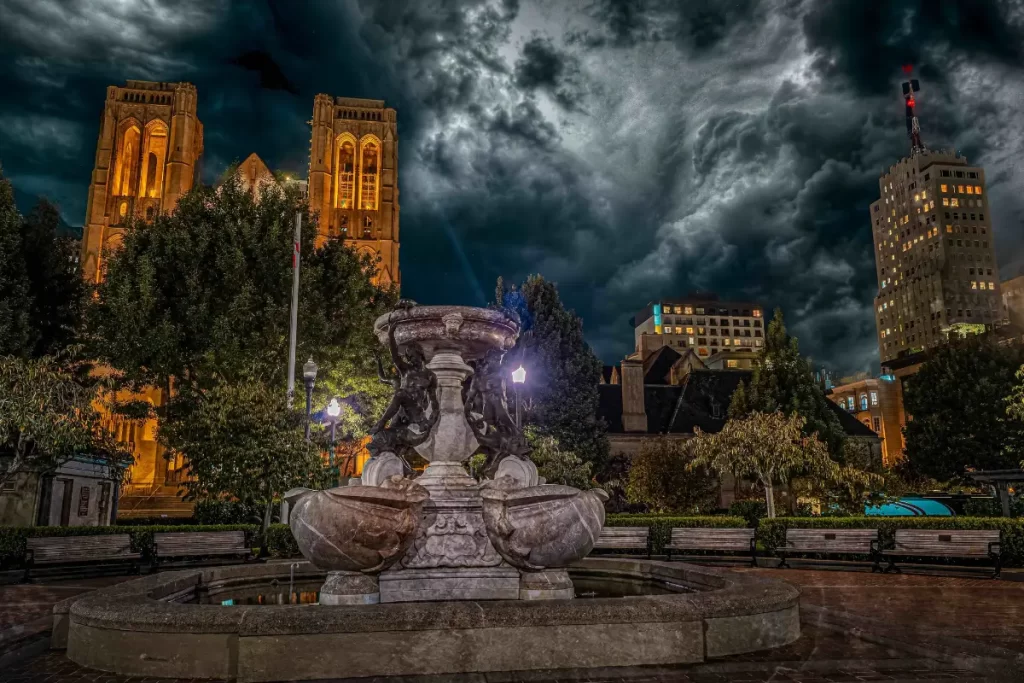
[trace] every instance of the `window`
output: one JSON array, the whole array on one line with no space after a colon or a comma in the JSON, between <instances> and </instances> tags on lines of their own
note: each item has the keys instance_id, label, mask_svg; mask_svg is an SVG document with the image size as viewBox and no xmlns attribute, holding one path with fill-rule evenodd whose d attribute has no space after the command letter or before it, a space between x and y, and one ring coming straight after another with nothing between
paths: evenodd
<instances>
[{"instance_id":1,"label":"window","mask_svg":"<svg viewBox=\"0 0 1024 683\"><path fill-rule=\"evenodd\" d=\"M692 307L688 306L687 305L684 309L684 314L687 315L692 315L693 311Z\"/></svg>"},{"instance_id":2,"label":"window","mask_svg":"<svg viewBox=\"0 0 1024 683\"><path fill-rule=\"evenodd\" d=\"M947 184L941 184L940 187L942 193L946 193L948 191L947 187L948 188Z\"/></svg>"},{"instance_id":3,"label":"window","mask_svg":"<svg viewBox=\"0 0 1024 683\"><path fill-rule=\"evenodd\" d=\"M873 428L876 433L880 433L881 427L880 417L876 416L873 419Z\"/></svg>"},{"instance_id":4,"label":"window","mask_svg":"<svg viewBox=\"0 0 1024 683\"><path fill-rule=\"evenodd\" d=\"M379 162L379 146L374 140L365 140L361 148L361 167L360 198L359 209L364 210L376 210L378 206Z\"/></svg>"},{"instance_id":5,"label":"window","mask_svg":"<svg viewBox=\"0 0 1024 683\"><path fill-rule=\"evenodd\" d=\"M982 194L982 187L980 186L974 186L974 192L977 196Z\"/></svg>"},{"instance_id":6,"label":"window","mask_svg":"<svg viewBox=\"0 0 1024 683\"><path fill-rule=\"evenodd\" d=\"M760 339L756 339L755 342L755 346L760 347L762 346L762 340Z\"/></svg>"},{"instance_id":7,"label":"window","mask_svg":"<svg viewBox=\"0 0 1024 683\"><path fill-rule=\"evenodd\" d=\"M682 315L682 307L678 306L675 306L673 312L678 315Z\"/></svg>"},{"instance_id":8,"label":"window","mask_svg":"<svg viewBox=\"0 0 1024 683\"><path fill-rule=\"evenodd\" d=\"M945 206L950 206L950 202L949 198L943 196L942 201L942 205Z\"/></svg>"},{"instance_id":9,"label":"window","mask_svg":"<svg viewBox=\"0 0 1024 683\"><path fill-rule=\"evenodd\" d=\"M350 209L355 207L355 139L343 139L338 148L338 156L336 168L337 174L337 192L335 206L344 209Z\"/></svg>"},{"instance_id":10,"label":"window","mask_svg":"<svg viewBox=\"0 0 1024 683\"><path fill-rule=\"evenodd\" d=\"M866 394L861 394L860 399L860 410L868 410L868 398Z\"/></svg>"},{"instance_id":11,"label":"window","mask_svg":"<svg viewBox=\"0 0 1024 683\"><path fill-rule=\"evenodd\" d=\"M728 359L726 362L726 367L729 368L737 368L738 366L738 361L734 359Z\"/></svg>"},{"instance_id":12,"label":"window","mask_svg":"<svg viewBox=\"0 0 1024 683\"><path fill-rule=\"evenodd\" d=\"M363 235L364 238L368 238L371 236L373 225L373 219L369 216L364 216Z\"/></svg>"},{"instance_id":13,"label":"window","mask_svg":"<svg viewBox=\"0 0 1024 683\"><path fill-rule=\"evenodd\" d=\"M870 401L872 406L877 406L878 404L878 395L876 391L871 391L870 394Z\"/></svg>"},{"instance_id":14,"label":"window","mask_svg":"<svg viewBox=\"0 0 1024 683\"><path fill-rule=\"evenodd\" d=\"M688 335L692 335L694 332L694 328L692 327L688 327L686 328L686 332Z\"/></svg>"},{"instance_id":15,"label":"window","mask_svg":"<svg viewBox=\"0 0 1024 683\"><path fill-rule=\"evenodd\" d=\"M848 396L850 397L847 397L847 408L850 412L854 411L854 399L852 396Z\"/></svg>"}]
</instances>

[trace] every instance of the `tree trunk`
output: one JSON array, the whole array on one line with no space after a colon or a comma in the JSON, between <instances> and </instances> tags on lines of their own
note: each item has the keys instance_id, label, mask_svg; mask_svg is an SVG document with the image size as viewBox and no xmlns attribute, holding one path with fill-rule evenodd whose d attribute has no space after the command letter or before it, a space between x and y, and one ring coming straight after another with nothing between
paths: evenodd
<instances>
[{"instance_id":1,"label":"tree trunk","mask_svg":"<svg viewBox=\"0 0 1024 683\"><path fill-rule=\"evenodd\" d=\"M273 492L268 485L267 498L267 502L264 514L261 532L261 543L259 556L263 558L267 557L269 553L268 548L268 540L269 527L271 523L273 507Z\"/></svg>"},{"instance_id":2,"label":"tree trunk","mask_svg":"<svg viewBox=\"0 0 1024 683\"><path fill-rule=\"evenodd\" d=\"M776 518L774 499L774 492L773 485L770 481L764 483L766 500L767 514L768 518Z\"/></svg>"}]
</instances>

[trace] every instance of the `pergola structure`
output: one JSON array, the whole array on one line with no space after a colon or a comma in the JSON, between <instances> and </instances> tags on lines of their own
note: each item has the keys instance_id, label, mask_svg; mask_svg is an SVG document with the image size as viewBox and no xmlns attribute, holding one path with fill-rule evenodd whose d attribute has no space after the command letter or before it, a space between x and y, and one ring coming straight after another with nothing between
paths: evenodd
<instances>
[{"instance_id":1,"label":"pergola structure","mask_svg":"<svg viewBox=\"0 0 1024 683\"><path fill-rule=\"evenodd\" d=\"M1002 517L1010 517L1010 492L1011 484L1018 483L1024 483L1024 469L981 470L967 473L973 480L993 486L997 491L1001 507Z\"/></svg>"}]
</instances>

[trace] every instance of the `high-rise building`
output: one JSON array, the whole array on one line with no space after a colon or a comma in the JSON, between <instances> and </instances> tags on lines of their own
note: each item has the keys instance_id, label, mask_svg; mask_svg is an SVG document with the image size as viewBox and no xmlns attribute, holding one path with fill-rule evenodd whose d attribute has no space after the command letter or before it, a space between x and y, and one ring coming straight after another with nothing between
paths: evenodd
<instances>
[{"instance_id":1,"label":"high-rise building","mask_svg":"<svg viewBox=\"0 0 1024 683\"><path fill-rule=\"evenodd\" d=\"M124 225L133 216L151 218L160 213L172 210L182 195L191 189L195 180L198 161L203 151L203 127L197 116L197 90L190 83L169 83L129 80L125 87L109 86L100 125L95 162L90 184L81 248L81 265L86 281L97 282L102 278L103 258L120 243Z\"/></svg>"},{"instance_id":2,"label":"high-rise building","mask_svg":"<svg viewBox=\"0 0 1024 683\"><path fill-rule=\"evenodd\" d=\"M399 255L399 200L397 180L397 134L396 111L380 100L334 97L319 93L314 102L308 185L310 208L319 213L320 237L343 236L357 251L379 257L379 277L382 282L400 284Z\"/></svg>"},{"instance_id":3,"label":"high-rise building","mask_svg":"<svg viewBox=\"0 0 1024 683\"><path fill-rule=\"evenodd\" d=\"M952 151L935 151L925 148L916 114L914 93L918 91L916 79L904 83L908 134L911 141L911 153L889 169L879 178L880 197L870 208L878 287L875 306L878 341L882 364L944 343L950 332L979 332L1002 321L1002 306L984 169L969 164L966 158Z\"/></svg>"},{"instance_id":4,"label":"high-rise building","mask_svg":"<svg viewBox=\"0 0 1024 683\"><path fill-rule=\"evenodd\" d=\"M722 302L713 294L694 294L684 298L667 300L649 304L632 319L635 338L635 352L639 354L640 360L645 360L653 353L665 346L681 349L691 349L702 359L706 361L719 352L761 350L764 344L763 306L750 302ZM725 361L723 366L731 368L749 367L749 363L732 365Z\"/></svg>"}]
</instances>

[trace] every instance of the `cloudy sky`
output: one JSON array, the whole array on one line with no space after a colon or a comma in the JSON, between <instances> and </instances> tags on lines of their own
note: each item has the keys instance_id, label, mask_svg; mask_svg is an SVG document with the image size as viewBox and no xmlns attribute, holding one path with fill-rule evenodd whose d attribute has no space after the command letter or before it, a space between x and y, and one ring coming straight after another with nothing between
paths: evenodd
<instances>
[{"instance_id":1,"label":"cloudy sky","mask_svg":"<svg viewBox=\"0 0 1024 683\"><path fill-rule=\"evenodd\" d=\"M699 289L782 307L805 353L842 371L878 368L871 304L876 290L868 212L880 172L908 152L899 86L903 64L914 64L923 86L918 105L926 145L957 150L986 167L1001 273L1007 279L1024 266L1024 53L1024 1L1015 0L318 0L0 0L0 162L18 190L57 200L68 223L81 225L106 86L130 79L189 81L199 86L199 115L205 126L204 180L213 181L228 164L255 151L273 168L302 174L306 170L313 95L317 93L382 99L399 111L403 294L424 303L482 304L492 296L496 276L516 281L536 271L557 282L563 297L583 318L588 339L607 363L633 350L629 316L650 301Z\"/></svg>"}]
</instances>

